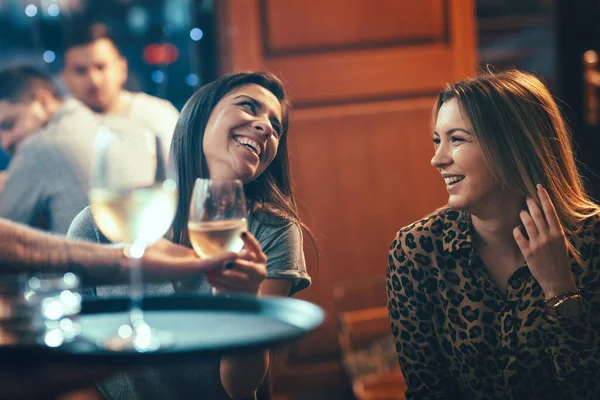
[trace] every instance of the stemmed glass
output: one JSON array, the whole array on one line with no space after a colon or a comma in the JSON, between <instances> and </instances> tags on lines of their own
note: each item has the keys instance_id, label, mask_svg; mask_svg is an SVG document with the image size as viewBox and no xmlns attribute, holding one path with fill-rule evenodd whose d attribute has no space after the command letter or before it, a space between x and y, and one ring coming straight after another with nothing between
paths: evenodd
<instances>
[{"instance_id":1,"label":"stemmed glass","mask_svg":"<svg viewBox=\"0 0 600 400\"><path fill-rule=\"evenodd\" d=\"M89 197L93 219L104 236L113 242L124 244L124 252L130 263L130 294L131 304L128 323L119 327L118 332L103 344L106 349L114 351L126 351L149 352L168 347L172 344L172 337L151 327L145 322L141 304L143 293L143 283L141 269L141 260L147 247L159 240L170 228L176 211L177 201L177 182L175 168L168 160L167 148L161 142L160 138L147 131L129 131L125 135L102 126L97 132L92 170L92 179Z\"/></svg>"},{"instance_id":2,"label":"stemmed glass","mask_svg":"<svg viewBox=\"0 0 600 400\"><path fill-rule=\"evenodd\" d=\"M188 227L190 241L194 249L201 258L207 258L216 256L227 251L238 252L243 248L244 243L240 237L241 232L247 229L247 222L246 201L242 182L238 180L212 180L200 178L196 180L191 200Z\"/></svg>"}]
</instances>

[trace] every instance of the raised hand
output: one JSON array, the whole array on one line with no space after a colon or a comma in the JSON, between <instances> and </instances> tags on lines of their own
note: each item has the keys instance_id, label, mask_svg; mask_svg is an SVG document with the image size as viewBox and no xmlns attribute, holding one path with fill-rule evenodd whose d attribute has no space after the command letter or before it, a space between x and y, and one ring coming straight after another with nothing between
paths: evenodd
<instances>
[{"instance_id":1,"label":"raised hand","mask_svg":"<svg viewBox=\"0 0 600 400\"><path fill-rule=\"evenodd\" d=\"M526 200L528 210L521 210L520 215L522 226L516 227L513 231L513 235L522 253L533 276L541 286L547 299L564 292L576 291L577 287L572 274L567 249L567 240L553 204L547 192L542 186L538 184L538 195L542 209L537 204L529 195Z\"/></svg>"}]
</instances>

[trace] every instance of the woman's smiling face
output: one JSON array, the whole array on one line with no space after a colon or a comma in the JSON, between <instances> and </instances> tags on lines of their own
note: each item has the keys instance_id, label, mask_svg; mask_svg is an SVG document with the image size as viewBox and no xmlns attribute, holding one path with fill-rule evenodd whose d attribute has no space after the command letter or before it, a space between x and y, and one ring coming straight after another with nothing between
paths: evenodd
<instances>
[{"instance_id":1,"label":"woman's smiling face","mask_svg":"<svg viewBox=\"0 0 600 400\"><path fill-rule=\"evenodd\" d=\"M238 179L245 183L251 182L260 176L276 156L282 129L282 107L276 96L264 87L256 84L246 84L235 89L220 100L213 110L207 124L203 140L203 148L211 179L219 180Z\"/></svg>"},{"instance_id":2,"label":"woman's smiling face","mask_svg":"<svg viewBox=\"0 0 600 400\"><path fill-rule=\"evenodd\" d=\"M497 195L502 196L503 192L485 162L481 148L476 142L470 122L464 118L457 99L453 98L443 103L439 110L433 139L435 146L435 154L431 161L432 165L440 172L445 181L449 195L448 206L454 209L469 211L476 210Z\"/></svg>"}]
</instances>

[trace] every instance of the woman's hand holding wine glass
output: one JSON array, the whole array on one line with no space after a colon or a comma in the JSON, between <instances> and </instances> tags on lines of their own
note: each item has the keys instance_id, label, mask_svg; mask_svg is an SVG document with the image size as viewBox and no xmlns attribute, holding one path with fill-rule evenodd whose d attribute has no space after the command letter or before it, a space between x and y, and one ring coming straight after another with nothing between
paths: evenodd
<instances>
[{"instance_id":1,"label":"woman's hand holding wine glass","mask_svg":"<svg viewBox=\"0 0 600 400\"><path fill-rule=\"evenodd\" d=\"M244 243L244 247L235 259L227 262L223 268L207 272L207 281L219 292L242 292L260 295L260 285L267 276L267 272L266 267L267 257L264 253L257 239L251 233L244 231L240 236Z\"/></svg>"},{"instance_id":2,"label":"woman's hand holding wine glass","mask_svg":"<svg viewBox=\"0 0 600 400\"><path fill-rule=\"evenodd\" d=\"M188 223L188 230L191 243L194 249L201 258L214 257L228 251L239 252L237 257L219 270L210 271L207 275L207 280L213 287L213 292L242 292L259 294L261 282L266 278L266 263L267 259L258 241L247 229L247 220L246 201L242 182L238 180L221 181L197 178L190 205L190 211Z\"/></svg>"}]
</instances>

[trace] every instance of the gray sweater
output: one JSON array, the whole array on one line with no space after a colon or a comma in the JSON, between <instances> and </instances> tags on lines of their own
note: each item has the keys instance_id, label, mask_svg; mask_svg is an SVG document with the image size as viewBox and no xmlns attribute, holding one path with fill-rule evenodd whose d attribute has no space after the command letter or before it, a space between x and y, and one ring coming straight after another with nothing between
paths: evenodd
<instances>
[{"instance_id":1,"label":"gray sweater","mask_svg":"<svg viewBox=\"0 0 600 400\"><path fill-rule=\"evenodd\" d=\"M135 399L210 399L229 399L221 384L219 371L220 357L204 358L192 361L182 361L150 368L131 374L122 374L97 386L105 397L116 400ZM290 279L292 283L290 295L308 287L311 281L306 269L302 241L302 234L298 225L287 221L283 221L265 213L257 213L249 216L248 221L249 230L260 242L268 258L267 267L269 279ZM145 293L167 295L178 293L211 293L211 288L203 278L193 281L180 281L157 284L146 284L144 288ZM88 206L75 218L66 236L73 239L82 239L98 242L107 242L95 225ZM117 286L102 286L94 288L98 298L127 295L129 294L126 284Z\"/></svg>"},{"instance_id":2,"label":"gray sweater","mask_svg":"<svg viewBox=\"0 0 600 400\"><path fill-rule=\"evenodd\" d=\"M30 136L19 148L11 162L4 188L0 193L0 217L21 223L35 226L47 219L45 228L54 233L66 234L73 219L81 210L89 204L88 193L90 183L91 161L93 157L96 134L99 127L104 125L116 132L120 132L127 140L123 143L132 155L140 151L138 137L140 132L148 132L160 136L167 150L170 142L177 115L176 109L174 120L171 112L161 127L162 131L147 127L147 123L130 117L112 114L96 114L74 98L67 98L46 126L38 132ZM149 96L135 94L135 109L140 108L145 104L150 104L148 100Z\"/></svg>"}]
</instances>

